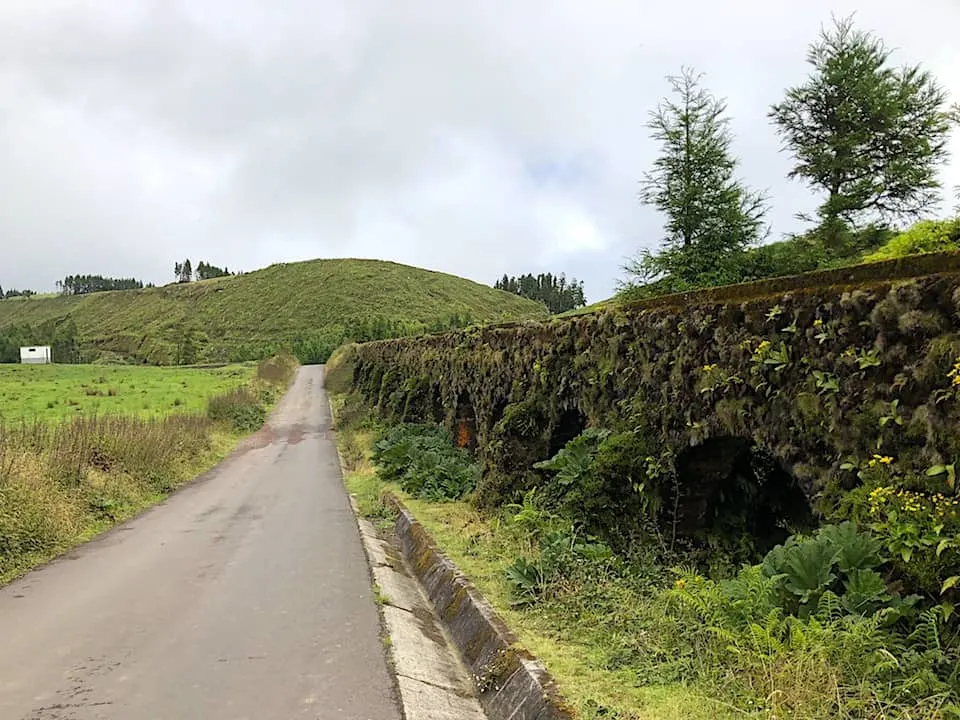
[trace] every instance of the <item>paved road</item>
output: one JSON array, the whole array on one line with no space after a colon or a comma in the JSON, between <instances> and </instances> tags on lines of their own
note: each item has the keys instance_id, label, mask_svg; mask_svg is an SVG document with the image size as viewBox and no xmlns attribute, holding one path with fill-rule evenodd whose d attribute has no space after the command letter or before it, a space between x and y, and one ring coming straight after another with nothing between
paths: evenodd
<instances>
[{"instance_id":1,"label":"paved road","mask_svg":"<svg viewBox=\"0 0 960 720\"><path fill-rule=\"evenodd\" d=\"M360 720L400 720L358 531L341 484L320 367L301 368L295 383L267 426L221 466L148 513L0 590L0 720L282 720L293 718Z\"/></svg>"}]
</instances>

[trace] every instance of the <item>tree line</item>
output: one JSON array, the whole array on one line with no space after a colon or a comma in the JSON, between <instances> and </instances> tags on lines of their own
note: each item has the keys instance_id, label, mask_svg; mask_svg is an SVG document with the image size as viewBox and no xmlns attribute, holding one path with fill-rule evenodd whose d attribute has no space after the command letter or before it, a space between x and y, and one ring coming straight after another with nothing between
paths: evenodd
<instances>
[{"instance_id":1,"label":"tree line","mask_svg":"<svg viewBox=\"0 0 960 720\"><path fill-rule=\"evenodd\" d=\"M144 282L133 278L112 278L99 275L70 275L56 283L57 291L64 295L80 295L105 291L144 289Z\"/></svg>"},{"instance_id":2,"label":"tree line","mask_svg":"<svg viewBox=\"0 0 960 720\"><path fill-rule=\"evenodd\" d=\"M350 320L343 325L327 329L314 335L300 337L288 347L301 363L308 364L324 363L335 349L348 342L368 342L426 333L441 332L470 326L476 321L469 313L456 312L425 322L404 320L379 316ZM274 352L275 348L268 348L269 352Z\"/></svg>"},{"instance_id":3,"label":"tree line","mask_svg":"<svg viewBox=\"0 0 960 720\"><path fill-rule=\"evenodd\" d=\"M106 291L130 290L156 287L153 283L146 283L135 278L113 278L101 275L76 274L78 275L69 275L55 283L57 292L63 295L81 295ZM234 275L226 267L222 268L203 261L198 264L194 272L190 259L175 263L175 280L181 283ZM18 290L12 289L5 291L0 285L0 300L15 297L29 297L38 294L32 290Z\"/></svg>"},{"instance_id":4,"label":"tree line","mask_svg":"<svg viewBox=\"0 0 960 720\"><path fill-rule=\"evenodd\" d=\"M9 289L5 292L0 285L0 300L17 297L29 297L37 294L31 290L23 290Z\"/></svg>"},{"instance_id":5,"label":"tree line","mask_svg":"<svg viewBox=\"0 0 960 720\"><path fill-rule=\"evenodd\" d=\"M229 276L233 274L226 267L222 268L202 261L198 264L195 272L189 258L181 262L174 263L174 275L177 283L188 283L194 280L205 280L220 277Z\"/></svg>"},{"instance_id":6,"label":"tree line","mask_svg":"<svg viewBox=\"0 0 960 720\"><path fill-rule=\"evenodd\" d=\"M564 274L557 276L550 273L542 273L537 275L527 274L516 277L505 275L499 280L495 282L494 287L501 290L543 303L552 314L560 313L584 306L586 302L583 287L583 282L575 279L567 280Z\"/></svg>"},{"instance_id":7,"label":"tree line","mask_svg":"<svg viewBox=\"0 0 960 720\"><path fill-rule=\"evenodd\" d=\"M894 234L890 222L918 218L938 205L942 192L937 170L948 160L948 136L960 118L958 107L949 105L947 92L930 73L917 66L892 66L892 52L879 37L858 30L849 18L834 21L809 48L807 61L812 71L806 81L786 90L784 98L769 108L768 116L795 162L788 177L806 183L821 199L809 231L782 242L760 245L768 236L769 195L751 189L737 176L738 162L732 152L733 138L724 102L702 87L703 76L688 67L668 79L673 93L651 112L648 128L662 151L640 183L640 203L657 208L666 220L659 249L642 251L624 266L628 279L620 284L625 293L661 293L729 283L832 266L877 248Z\"/></svg>"}]
</instances>

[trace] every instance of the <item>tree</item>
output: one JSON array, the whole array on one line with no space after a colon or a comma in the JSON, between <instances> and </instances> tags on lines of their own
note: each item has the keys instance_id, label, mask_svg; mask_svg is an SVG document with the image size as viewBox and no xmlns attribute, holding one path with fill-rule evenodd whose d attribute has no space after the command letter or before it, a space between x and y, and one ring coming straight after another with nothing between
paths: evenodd
<instances>
[{"instance_id":1,"label":"tree","mask_svg":"<svg viewBox=\"0 0 960 720\"><path fill-rule=\"evenodd\" d=\"M192 281L193 277L193 272L190 259L186 259L183 263L176 262L174 267L176 280L179 283L188 283Z\"/></svg>"},{"instance_id":2,"label":"tree","mask_svg":"<svg viewBox=\"0 0 960 720\"><path fill-rule=\"evenodd\" d=\"M640 201L655 207L666 217L662 247L659 252L644 250L624 267L631 277L646 281L660 277L675 290L737 281L734 259L747 247L762 238L767 204L766 195L748 190L735 176L737 162L731 154L732 135L725 117L726 105L700 86L702 76L685 67L679 76L668 76L676 100L664 99L651 114L648 127L661 146L661 154L641 182Z\"/></svg>"},{"instance_id":3,"label":"tree","mask_svg":"<svg viewBox=\"0 0 960 720\"><path fill-rule=\"evenodd\" d=\"M24 290L9 289L3 294L2 298L7 299L17 297L24 297L28 298L32 296L36 295L36 292L28 289Z\"/></svg>"},{"instance_id":4,"label":"tree","mask_svg":"<svg viewBox=\"0 0 960 720\"><path fill-rule=\"evenodd\" d=\"M886 219L916 216L937 203L941 192L936 170L948 157L947 140L958 113L947 106L947 94L931 75L917 66L896 68L889 66L891 52L878 37L855 29L851 19L835 20L832 30L822 29L818 41L810 45L807 60L814 70L805 83L789 89L783 101L771 107L769 115L797 162L788 177L801 179L827 196L818 211L823 227L829 229L855 223L867 215Z\"/></svg>"}]
</instances>

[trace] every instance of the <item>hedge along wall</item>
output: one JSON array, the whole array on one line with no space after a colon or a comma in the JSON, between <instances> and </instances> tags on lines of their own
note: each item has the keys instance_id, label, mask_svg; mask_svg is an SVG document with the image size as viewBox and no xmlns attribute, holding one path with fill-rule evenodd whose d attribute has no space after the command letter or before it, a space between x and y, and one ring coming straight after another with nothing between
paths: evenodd
<instances>
[{"instance_id":1,"label":"hedge along wall","mask_svg":"<svg viewBox=\"0 0 960 720\"><path fill-rule=\"evenodd\" d=\"M776 467L764 475L780 486L762 489L753 499L759 510L779 502L784 512L805 499L811 507L836 515L836 498L859 483L857 471L840 466L884 457L903 483L931 492L948 491L952 476L925 474L932 465L952 463L960 454L960 404L951 373L960 356L960 266L956 252L860 267L656 299L566 319L483 328L359 345L353 349L353 387L391 419L445 422L464 445L475 446L484 468L477 499L488 507L515 499L519 492L543 480L532 464L548 457L588 426L628 430L647 441L634 468L651 462L678 487L680 520L694 528L722 498L722 481L736 473L745 448ZM624 477L635 488L642 478Z\"/></svg>"}]
</instances>

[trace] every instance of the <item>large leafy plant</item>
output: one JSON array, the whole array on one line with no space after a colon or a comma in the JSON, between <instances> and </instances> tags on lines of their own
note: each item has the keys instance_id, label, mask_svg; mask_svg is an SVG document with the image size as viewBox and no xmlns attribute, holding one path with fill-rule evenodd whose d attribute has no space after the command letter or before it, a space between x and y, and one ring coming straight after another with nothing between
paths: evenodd
<instances>
[{"instance_id":1,"label":"large leafy plant","mask_svg":"<svg viewBox=\"0 0 960 720\"><path fill-rule=\"evenodd\" d=\"M813 536L805 538L792 537L785 543L774 548L763 560L761 568L766 577L779 581L781 603L784 609L803 618L816 612L825 594L838 597L843 610L852 615L869 616L888 609L888 619L897 620L920 599L917 595L902 598L889 591L883 575L876 570L889 560L885 555L883 542L871 533L859 530L853 522L821 527Z\"/></svg>"},{"instance_id":2,"label":"large leafy plant","mask_svg":"<svg viewBox=\"0 0 960 720\"><path fill-rule=\"evenodd\" d=\"M387 431L374 446L373 458L381 478L386 481L399 483L405 492L433 501L460 499L475 488L479 475L479 467L466 451L453 446L452 440L442 427L427 424L419 425L409 424L395 426Z\"/></svg>"}]
</instances>

